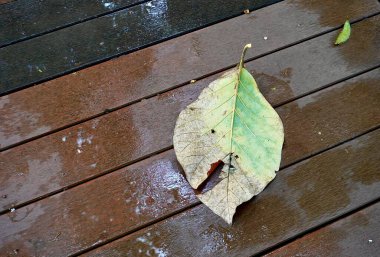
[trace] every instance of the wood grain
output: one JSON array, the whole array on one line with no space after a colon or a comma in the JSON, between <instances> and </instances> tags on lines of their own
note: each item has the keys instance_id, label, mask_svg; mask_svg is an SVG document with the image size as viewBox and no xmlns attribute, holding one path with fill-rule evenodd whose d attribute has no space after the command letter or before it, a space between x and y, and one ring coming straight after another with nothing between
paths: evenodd
<instances>
[{"instance_id":1,"label":"wood grain","mask_svg":"<svg viewBox=\"0 0 380 257\"><path fill-rule=\"evenodd\" d=\"M100 114L107 110L119 107L170 88L232 64L238 57L242 45L252 39L254 47L249 53L249 57L261 55L291 42L320 32L326 28L309 17L317 17L304 12L295 5L289 4L283 9L285 2L258 11L252 14L243 16L134 53L130 55L89 68L0 98L0 115L3 121L0 125L0 147L4 148L62 128ZM272 103L277 104L334 82L380 64L380 54L375 46L380 45L379 34L375 32L380 30L380 18L377 16L352 26L355 34L348 43L339 47L333 47L333 43L337 35L337 31L291 47L251 62L248 66L259 81L261 88ZM271 24L269 41L263 40L264 24ZM330 19L329 24L338 23L332 18L335 14L326 14L325 22ZM250 33L242 33L241 28L249 29ZM295 19L286 19L291 12ZM212 80L204 80L200 83L204 84ZM232 34L231 39L223 36ZM297 26L298 22L303 23L301 27ZM174 73L172 67L178 67Z\"/></svg>"},{"instance_id":2,"label":"wood grain","mask_svg":"<svg viewBox=\"0 0 380 257\"><path fill-rule=\"evenodd\" d=\"M328 257L345 256L349 257L364 256L377 256L380 245L378 238L379 238L380 225L379 219L380 215L380 203L376 204L329 225L305 236L266 255L264 257L307 256L323 256Z\"/></svg>"},{"instance_id":3,"label":"wood grain","mask_svg":"<svg viewBox=\"0 0 380 257\"><path fill-rule=\"evenodd\" d=\"M124 237L86 254L84 256L136 256L144 254L158 255L162 253L168 256L250 256L313 227L318 226L351 210L379 198L380 194L380 175L378 168L380 157L376 150L380 141L380 130L371 133L314 157L292 166L278 173L277 178L259 195L239 208L232 227L228 225L203 205L198 206L137 232Z\"/></svg>"},{"instance_id":4,"label":"wood grain","mask_svg":"<svg viewBox=\"0 0 380 257\"><path fill-rule=\"evenodd\" d=\"M38 0L18 0L6 5L0 7L0 47L36 36L84 21L102 15L109 13L118 9L125 8L147 1L141 0L124 0L102 1L72 0L46 0L42 1Z\"/></svg>"},{"instance_id":5,"label":"wood grain","mask_svg":"<svg viewBox=\"0 0 380 257\"><path fill-rule=\"evenodd\" d=\"M197 202L192 190L186 182L173 151L170 150L63 192L0 216L0 225L6 232L0 238L0 252L7 252L15 248L26 254L56 256L72 254L83 249L97 245L116 236L130 232L139 227L189 207ZM286 142L284 147L282 167L346 140L370 128L375 124L379 124L379 110L373 107L379 104L379 90L373 80L380 74L374 71L333 87L292 102L277 109L285 125ZM38 161L32 158L28 159L30 164L29 173L18 174L11 180L0 183L10 192L6 197L13 199L16 192L26 198L64 182L65 174L69 169L67 165L82 165L73 159L62 162L62 153L50 155L45 152L46 161ZM329 174L334 177L341 162L337 156L334 160L331 156L318 162L322 172L332 165L323 175L311 177L317 167L313 164L294 175L294 183L288 197L293 200L296 195L303 201L299 205L308 204L310 197L301 197L301 193L296 194L294 190L303 190L305 181L316 184L312 188L319 188ZM372 172L377 166L372 166L373 158L379 158L376 154L365 156L368 151L359 152L360 146L366 144L355 142L356 148L347 147L348 155L345 150L338 151L345 153L340 158L348 158L346 166L341 166L343 172L346 167L368 163L362 174L356 174L360 182L363 176L370 181ZM357 186L350 182L354 192L349 186L345 191L339 185L335 189L351 195L354 203L363 203L379 191L376 183L368 187ZM339 206L348 204L346 198L333 199L337 191L323 189L327 195L320 195L315 191L312 200L318 202L319 197L331 198L322 211L324 216ZM88 172L80 169L73 170L71 176L92 175L102 170L97 170L100 161L119 158L118 154L114 152L105 156L99 155ZM237 219L253 220L248 217L239 217L239 215L252 215L250 211L238 210ZM225 224L202 207L209 219ZM310 218L319 207L308 207ZM379 135L370 138L374 144L371 149L377 145ZM120 155L123 151L113 142L108 148L119 148ZM269 205L276 205L278 200L274 199ZM164 139L160 132L156 140ZM289 174L288 169L279 174ZM158 130L159 125L150 125ZM366 117L361 117L360 113L366 113ZM335 183L337 179L333 177L331 183ZM57 234L59 239L54 240ZM184 222L190 226L194 225Z\"/></svg>"},{"instance_id":6,"label":"wood grain","mask_svg":"<svg viewBox=\"0 0 380 257\"><path fill-rule=\"evenodd\" d=\"M4 94L71 72L150 45L165 39L185 33L220 20L220 17L229 18L238 14L249 7L255 8L267 4L268 0L252 1L243 0L237 1L220 0L208 1L206 9L202 0L171 0L169 1L154 1L155 7L149 6L150 2L57 31L49 34L0 49L0 93ZM325 32L335 27L340 26L347 17L354 20L378 12L380 7L376 0L352 0L348 6L345 0L331 1L329 5L316 0L311 1L307 4L301 0L291 0L271 6L259 16L255 12L245 18L248 22L244 23L236 22L235 27L228 30L218 26L219 33L213 33L213 37L207 40L208 46L213 51L200 52L203 41L198 42L196 37L181 46L190 52L185 56L198 61L198 65L208 66L216 59L220 59L224 55L228 55L228 65L238 56L241 48L249 40L255 45L278 45L281 41L283 46L319 33ZM150 70L156 59L164 58L177 52L158 52L162 55L155 55L151 52L151 56L145 56L141 61L146 63L145 70ZM179 58L179 62L169 62L170 67L177 67L180 63L189 62L187 58ZM261 17L274 8L278 10L273 14L280 14L279 18L272 15L263 19ZM166 73L160 72L160 77L173 76L173 69ZM136 69L135 62L124 65L133 66L132 70ZM215 71L226 66L222 65L210 70ZM138 71L145 73L143 69L137 69L135 75L139 75ZM114 72L111 68L111 73L102 73L109 77ZM202 76L209 72L202 72L197 76ZM268 36L269 40L264 40L264 36ZM198 54L205 57L200 60ZM190 76L187 81L195 78ZM239 41L231 39L238 37Z\"/></svg>"}]
</instances>

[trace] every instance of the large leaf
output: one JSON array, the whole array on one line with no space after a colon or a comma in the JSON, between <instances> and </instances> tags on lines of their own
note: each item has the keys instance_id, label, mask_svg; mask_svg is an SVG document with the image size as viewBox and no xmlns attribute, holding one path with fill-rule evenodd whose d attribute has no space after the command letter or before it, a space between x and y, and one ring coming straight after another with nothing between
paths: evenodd
<instances>
[{"instance_id":1,"label":"large leaf","mask_svg":"<svg viewBox=\"0 0 380 257\"><path fill-rule=\"evenodd\" d=\"M282 147L284 138L282 122L276 112L261 94L253 77L243 66L243 60L246 49L251 45L247 45L244 49L239 66L227 72L204 89L196 101L192 103L180 113L176 125L173 138L176 155L178 160L184 169L187 178L191 186L196 189L202 184L220 163L224 164L219 177L219 182L210 190L196 196L215 213L231 224L237 206L261 192L265 187L275 176L280 164Z\"/></svg>"}]
</instances>

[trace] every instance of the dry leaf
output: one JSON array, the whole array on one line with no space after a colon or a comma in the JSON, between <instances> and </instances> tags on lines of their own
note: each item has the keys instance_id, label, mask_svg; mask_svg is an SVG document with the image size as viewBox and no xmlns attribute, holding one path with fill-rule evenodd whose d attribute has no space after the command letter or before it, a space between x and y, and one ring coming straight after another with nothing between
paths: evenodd
<instances>
[{"instance_id":1,"label":"dry leaf","mask_svg":"<svg viewBox=\"0 0 380 257\"><path fill-rule=\"evenodd\" d=\"M260 92L253 77L243 66L243 60L246 49L250 47L250 43L244 49L239 66L225 73L203 90L197 100L180 113L176 124L173 138L176 155L186 174L187 179L192 187L196 189L205 181L220 163L225 164L219 177L220 181L210 190L196 196L215 213L231 224L237 206L261 192L275 176L280 164L282 147L284 138L283 125L278 115Z\"/></svg>"}]
</instances>

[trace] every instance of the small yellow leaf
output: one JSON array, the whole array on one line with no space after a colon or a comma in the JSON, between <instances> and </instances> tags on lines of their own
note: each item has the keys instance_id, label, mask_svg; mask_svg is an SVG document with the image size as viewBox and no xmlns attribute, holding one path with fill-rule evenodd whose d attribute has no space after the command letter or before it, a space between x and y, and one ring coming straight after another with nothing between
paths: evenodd
<instances>
[{"instance_id":1,"label":"small yellow leaf","mask_svg":"<svg viewBox=\"0 0 380 257\"><path fill-rule=\"evenodd\" d=\"M348 20L345 21L343 28L339 34L335 42L335 45L339 45L346 42L349 38L351 33L351 28L350 24Z\"/></svg>"}]
</instances>

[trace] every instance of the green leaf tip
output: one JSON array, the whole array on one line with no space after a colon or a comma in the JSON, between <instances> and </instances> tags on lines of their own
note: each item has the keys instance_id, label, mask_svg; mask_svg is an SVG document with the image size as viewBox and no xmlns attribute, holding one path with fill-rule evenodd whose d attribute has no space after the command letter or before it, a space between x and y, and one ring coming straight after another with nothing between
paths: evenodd
<instances>
[{"instance_id":1,"label":"green leaf tip","mask_svg":"<svg viewBox=\"0 0 380 257\"><path fill-rule=\"evenodd\" d=\"M351 28L349 20L346 20L344 24L343 28L339 34L335 42L335 45L339 45L345 43L350 37L351 32Z\"/></svg>"}]
</instances>

